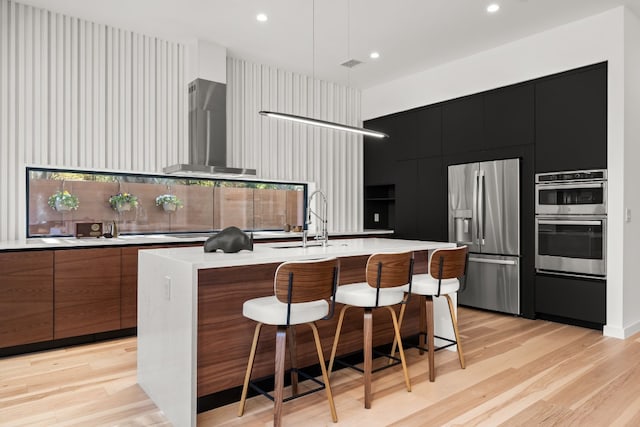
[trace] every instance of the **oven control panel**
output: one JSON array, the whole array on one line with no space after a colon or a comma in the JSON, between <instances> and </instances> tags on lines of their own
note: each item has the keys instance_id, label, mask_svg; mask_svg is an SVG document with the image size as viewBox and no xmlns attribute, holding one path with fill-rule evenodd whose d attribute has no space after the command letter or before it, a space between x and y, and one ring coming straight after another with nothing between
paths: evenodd
<instances>
[{"instance_id":1,"label":"oven control panel","mask_svg":"<svg viewBox=\"0 0 640 427\"><path fill-rule=\"evenodd\" d=\"M543 183L560 182L590 180L606 180L606 170L587 170L585 171L571 171L547 173L541 173L536 175L536 183Z\"/></svg>"}]
</instances>

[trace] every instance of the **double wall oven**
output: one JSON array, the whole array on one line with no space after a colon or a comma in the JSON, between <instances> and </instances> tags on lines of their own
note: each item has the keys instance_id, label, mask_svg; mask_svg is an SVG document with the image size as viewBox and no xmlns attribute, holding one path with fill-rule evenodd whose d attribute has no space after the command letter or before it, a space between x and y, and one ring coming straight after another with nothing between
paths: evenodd
<instances>
[{"instance_id":1,"label":"double wall oven","mask_svg":"<svg viewBox=\"0 0 640 427\"><path fill-rule=\"evenodd\" d=\"M580 277L606 279L607 183L607 170L588 170L584 171L546 173L536 174L536 218L535 222L536 242L536 271L540 272Z\"/></svg>"}]
</instances>

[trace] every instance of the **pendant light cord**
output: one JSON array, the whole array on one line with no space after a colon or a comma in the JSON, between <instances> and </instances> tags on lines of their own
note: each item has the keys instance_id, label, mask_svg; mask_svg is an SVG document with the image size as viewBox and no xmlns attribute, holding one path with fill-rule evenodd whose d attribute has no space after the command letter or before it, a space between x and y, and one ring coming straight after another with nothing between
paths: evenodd
<instances>
[{"instance_id":1,"label":"pendant light cord","mask_svg":"<svg viewBox=\"0 0 640 427\"><path fill-rule=\"evenodd\" d=\"M347 61L351 60L350 49L350 0L347 0ZM351 71L349 67L348 72L348 82L347 86L349 89L350 85L350 75Z\"/></svg>"},{"instance_id":2,"label":"pendant light cord","mask_svg":"<svg viewBox=\"0 0 640 427\"><path fill-rule=\"evenodd\" d=\"M389 136L382 132L371 130L364 128L346 125L339 123L321 120L315 118L262 110L258 114L265 116L287 120L310 125L356 133L379 138L386 138ZM315 71L316 33L316 26L315 17L316 11L315 4L315 0L312 0L312 63L311 102L312 102L311 115L315 117L315 85L316 75ZM350 0L347 0L347 54L350 55ZM348 87L350 87L350 69L348 72ZM261 104L262 102L262 91L261 93Z\"/></svg>"},{"instance_id":3,"label":"pendant light cord","mask_svg":"<svg viewBox=\"0 0 640 427\"><path fill-rule=\"evenodd\" d=\"M316 42L315 15L316 12L315 7L315 0L312 0L312 80L311 84L312 96L311 98L312 102L312 106L311 110L312 114L312 117L315 117L315 79L316 81L315 72L315 56Z\"/></svg>"}]
</instances>

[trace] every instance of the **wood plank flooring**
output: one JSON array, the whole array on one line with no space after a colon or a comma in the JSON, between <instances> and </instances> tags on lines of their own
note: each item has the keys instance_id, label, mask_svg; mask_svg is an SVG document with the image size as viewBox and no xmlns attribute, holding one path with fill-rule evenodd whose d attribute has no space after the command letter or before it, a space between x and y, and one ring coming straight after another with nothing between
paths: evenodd
<instances>
[{"instance_id":1,"label":"wood plank flooring","mask_svg":"<svg viewBox=\"0 0 640 427\"><path fill-rule=\"evenodd\" d=\"M640 334L625 340L606 338L598 331L537 320L530 320L465 308L459 308L459 322L467 364L466 370L461 370L455 352L443 351L436 353L436 382L428 382L427 357L418 355L417 349L408 349L407 354L413 392L406 391L400 366L374 374L372 409L364 410L362 376L353 370L343 369L332 374L332 385L340 426L583 426L640 426ZM127 338L100 343L0 359L0 426L168 426L167 420L136 383L136 338ZM248 400L244 417L237 418L237 403L198 415L198 426L269 426L272 421L272 403L261 395ZM324 392L320 392L284 404L284 425L307 427L333 425Z\"/></svg>"}]
</instances>

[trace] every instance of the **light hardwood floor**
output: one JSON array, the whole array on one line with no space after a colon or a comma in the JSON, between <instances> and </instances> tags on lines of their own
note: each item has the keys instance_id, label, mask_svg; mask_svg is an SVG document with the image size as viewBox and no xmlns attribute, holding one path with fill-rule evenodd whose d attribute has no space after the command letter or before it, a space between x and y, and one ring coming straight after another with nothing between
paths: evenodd
<instances>
[{"instance_id":1,"label":"light hardwood floor","mask_svg":"<svg viewBox=\"0 0 640 427\"><path fill-rule=\"evenodd\" d=\"M372 410L364 410L362 379L354 370L344 369L333 373L332 384L340 426L436 426L440 425L527 426L549 425L612 426L640 426L640 334L624 341L605 337L597 331L537 320L530 320L464 308L459 309L459 321L467 363L466 370L460 369L455 352L441 351L436 354L437 377L433 384L428 381L427 358L411 348L407 353L413 392L407 393L399 366L374 374ZM8 358L0 359L0 426L79 426L108 425L127 426L169 425L163 415L136 384L136 339L128 338L101 343ZM248 400L245 415L238 419L236 403L198 415L198 424L202 426L264 426L272 423L272 403L260 395ZM307 427L333 425L324 393L320 392L286 403L283 420L286 425Z\"/></svg>"}]
</instances>

